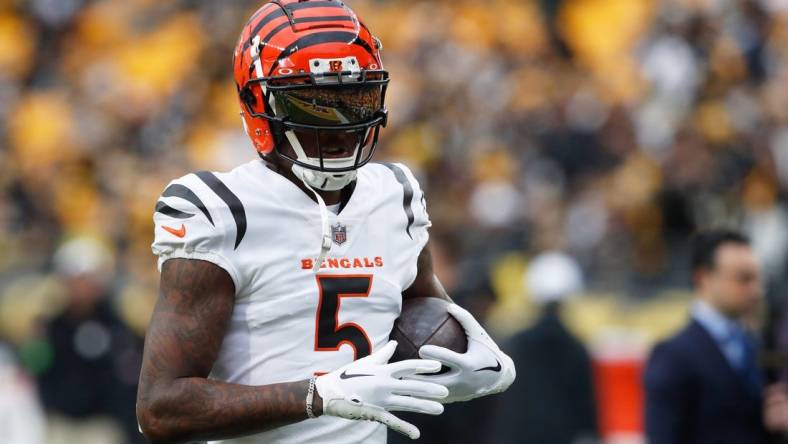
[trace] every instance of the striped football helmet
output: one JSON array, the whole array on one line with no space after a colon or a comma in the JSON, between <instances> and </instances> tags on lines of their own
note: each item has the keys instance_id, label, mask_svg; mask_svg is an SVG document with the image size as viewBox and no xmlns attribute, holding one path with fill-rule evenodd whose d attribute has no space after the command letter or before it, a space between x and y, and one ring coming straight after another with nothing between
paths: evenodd
<instances>
[{"instance_id":1,"label":"striped football helmet","mask_svg":"<svg viewBox=\"0 0 788 444\"><path fill-rule=\"evenodd\" d=\"M377 144L380 128L386 125L387 113L384 102L389 76L383 68L380 54L381 44L351 9L339 0L271 0L254 13L243 30L234 53L234 75L239 97L244 128L258 153L264 158L275 155L290 161L295 174L312 187L324 190L339 190L355 178L356 170L370 160Z\"/></svg>"}]
</instances>

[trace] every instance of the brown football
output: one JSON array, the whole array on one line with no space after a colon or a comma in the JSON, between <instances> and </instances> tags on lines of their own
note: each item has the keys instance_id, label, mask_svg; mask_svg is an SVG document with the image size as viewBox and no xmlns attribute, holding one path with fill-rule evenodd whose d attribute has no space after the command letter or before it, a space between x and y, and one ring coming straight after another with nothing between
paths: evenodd
<instances>
[{"instance_id":1,"label":"brown football","mask_svg":"<svg viewBox=\"0 0 788 444\"><path fill-rule=\"evenodd\" d=\"M459 353L465 353L467 349L467 338L464 330L460 323L448 313L447 309L449 302L443 299L431 297L418 297L404 300L400 317L395 322L389 338L398 342L397 348L390 362L419 358L418 351L421 346L429 344L444 347ZM449 371L445 366L440 372Z\"/></svg>"}]
</instances>

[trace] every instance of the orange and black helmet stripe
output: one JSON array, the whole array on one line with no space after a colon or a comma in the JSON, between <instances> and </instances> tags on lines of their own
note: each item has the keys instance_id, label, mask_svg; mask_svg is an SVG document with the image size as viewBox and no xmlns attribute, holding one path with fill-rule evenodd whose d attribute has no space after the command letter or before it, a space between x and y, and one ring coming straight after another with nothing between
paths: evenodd
<instances>
[{"instance_id":1,"label":"orange and black helmet stripe","mask_svg":"<svg viewBox=\"0 0 788 444\"><path fill-rule=\"evenodd\" d=\"M332 10L325 13L336 15L336 9L346 10L344 4L338 1L330 0L321 1L303 2L286 5L282 5L277 3L269 3L270 8L261 8L261 11L265 9L274 9L257 22L251 29L243 48L244 51L250 47L252 38L259 33L265 26L278 18L283 17L287 17L287 23L291 22L288 11L291 15L294 11L306 9L323 8ZM345 14L349 17L351 15Z\"/></svg>"},{"instance_id":2,"label":"orange and black helmet stripe","mask_svg":"<svg viewBox=\"0 0 788 444\"><path fill-rule=\"evenodd\" d=\"M314 22L353 22L354 18L348 15L343 16L330 16L308 17L303 17L294 19L294 24ZM271 30L266 36L261 39L261 45L267 45L274 36L292 24L289 22L285 21Z\"/></svg>"},{"instance_id":3,"label":"orange and black helmet stripe","mask_svg":"<svg viewBox=\"0 0 788 444\"><path fill-rule=\"evenodd\" d=\"M270 76L278 66L281 60L286 58L299 50L313 46L326 43L345 43L357 45L365 49L374 59L375 55L374 49L369 44L354 33L339 31L323 31L307 35L298 39L283 49L277 57L276 62L272 64L268 74Z\"/></svg>"}]
</instances>

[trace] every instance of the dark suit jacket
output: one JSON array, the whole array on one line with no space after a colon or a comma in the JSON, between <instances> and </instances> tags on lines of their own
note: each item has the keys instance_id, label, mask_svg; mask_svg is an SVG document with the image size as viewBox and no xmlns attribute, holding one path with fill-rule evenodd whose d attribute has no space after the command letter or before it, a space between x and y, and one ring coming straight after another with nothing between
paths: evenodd
<instances>
[{"instance_id":1,"label":"dark suit jacket","mask_svg":"<svg viewBox=\"0 0 788 444\"><path fill-rule=\"evenodd\" d=\"M693 320L678 334L655 347L648 362L645 374L646 406L646 433L649 444L760 444L766 439L762 423L762 407L761 394L747 388L746 383L730 365L712 337L698 322Z\"/></svg>"}]
</instances>

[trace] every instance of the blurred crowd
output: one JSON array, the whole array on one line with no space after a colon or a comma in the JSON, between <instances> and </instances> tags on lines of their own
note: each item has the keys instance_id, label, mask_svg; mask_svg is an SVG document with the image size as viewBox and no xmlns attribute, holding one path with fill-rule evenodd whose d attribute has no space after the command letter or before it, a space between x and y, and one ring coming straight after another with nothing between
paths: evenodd
<instances>
[{"instance_id":1,"label":"blurred crowd","mask_svg":"<svg viewBox=\"0 0 788 444\"><path fill-rule=\"evenodd\" d=\"M788 0L435 0L429 1L347 0L383 42L384 62L393 79L386 99L391 117L377 158L403 160L415 170L427 192L438 272L449 292L478 312L488 311L500 335L522 328L528 317L521 277L530 257L545 249L568 251L580 264L589 293L612 298L611 315L638 304L663 304L689 285L687 247L693 230L724 225L747 231L767 276L770 311L779 310L788 283ZM65 418L102 414L124 425L116 431L134 442L133 398L145 326L156 296L158 276L151 251L153 204L168 181L193 170L226 170L256 156L240 125L230 58L241 26L260 0L0 0L0 338L34 381L51 425ZM600 322L577 326L585 340ZM667 325L682 319L672 310Z\"/></svg>"}]
</instances>

